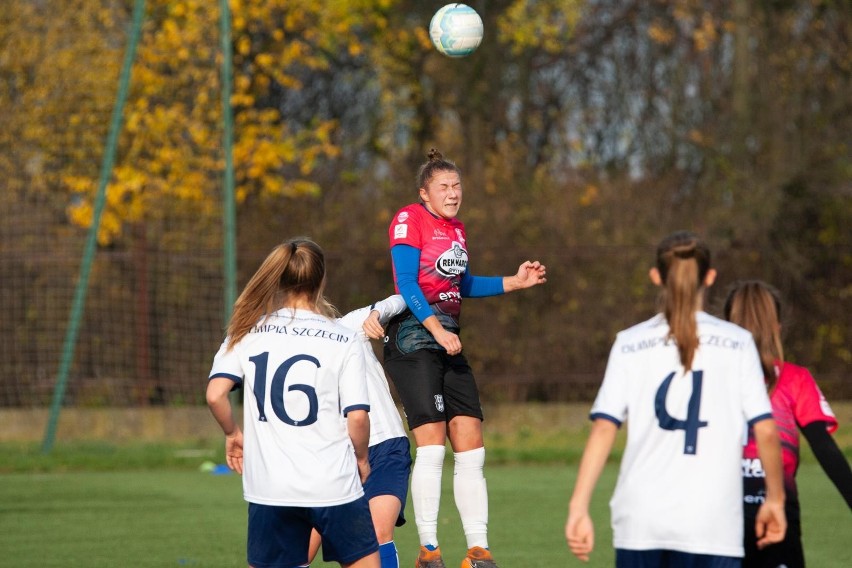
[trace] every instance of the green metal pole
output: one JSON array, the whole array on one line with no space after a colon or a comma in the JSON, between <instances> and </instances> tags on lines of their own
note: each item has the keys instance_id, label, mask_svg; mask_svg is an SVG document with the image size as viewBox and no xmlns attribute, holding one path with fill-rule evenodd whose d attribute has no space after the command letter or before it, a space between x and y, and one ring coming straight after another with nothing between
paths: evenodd
<instances>
[{"instance_id":1,"label":"green metal pole","mask_svg":"<svg viewBox=\"0 0 852 568\"><path fill-rule=\"evenodd\" d=\"M220 0L220 38L222 55L221 90L223 117L223 148L225 163L223 186L223 225L224 229L223 240L224 313L223 320L227 329L233 305L236 299L236 233L235 190L233 156L233 113L231 104L232 84L232 50L230 9L228 0ZM229 395L232 407L238 407L240 400L239 393L235 391Z\"/></svg>"},{"instance_id":2,"label":"green metal pole","mask_svg":"<svg viewBox=\"0 0 852 568\"><path fill-rule=\"evenodd\" d=\"M123 112L127 97L132 66L141 33L141 28L145 12L145 0L136 0L134 8L129 39L120 76L119 88L113 111L100 172L98 190L95 198L92 222L88 234L81 265L80 274L75 293L66 334L51 407L42 447L43 453L50 453L54 443L59 414L61 409L85 303L89 278L96 250L98 230L106 199L106 187L111 177L115 158L118 138L122 125Z\"/></svg>"},{"instance_id":3,"label":"green metal pole","mask_svg":"<svg viewBox=\"0 0 852 568\"><path fill-rule=\"evenodd\" d=\"M220 0L220 37L222 54L221 91L223 110L223 147L225 162L223 190L224 260L223 264L224 276L224 321L227 326L236 297L236 232L233 151L233 115L231 103L232 87L232 51L230 10L228 0Z\"/></svg>"}]
</instances>

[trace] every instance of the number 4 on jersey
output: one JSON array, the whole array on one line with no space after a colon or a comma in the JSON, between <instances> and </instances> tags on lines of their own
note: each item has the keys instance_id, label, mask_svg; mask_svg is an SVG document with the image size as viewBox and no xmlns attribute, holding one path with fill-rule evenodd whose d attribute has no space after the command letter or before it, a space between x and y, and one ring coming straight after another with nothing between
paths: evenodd
<instances>
[{"instance_id":1,"label":"number 4 on jersey","mask_svg":"<svg viewBox=\"0 0 852 568\"><path fill-rule=\"evenodd\" d=\"M675 375L674 371L668 375L657 390L655 400L655 410L660 427L666 430L685 430L685 437L684 454L695 455L697 448L697 438L699 429L708 425L708 422L699 420L703 375L703 371L692 371L692 393L688 402L687 416L685 420L677 419L671 416L666 409L666 400L671 383Z\"/></svg>"}]
</instances>

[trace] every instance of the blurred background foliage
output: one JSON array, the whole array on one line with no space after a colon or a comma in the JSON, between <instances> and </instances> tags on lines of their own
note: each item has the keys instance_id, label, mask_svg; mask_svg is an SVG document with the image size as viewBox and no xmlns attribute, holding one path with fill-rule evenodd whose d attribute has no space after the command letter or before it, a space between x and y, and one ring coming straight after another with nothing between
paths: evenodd
<instances>
[{"instance_id":1,"label":"blurred background foliage","mask_svg":"<svg viewBox=\"0 0 852 568\"><path fill-rule=\"evenodd\" d=\"M789 359L810 367L830 398L852 398L847 374L852 358L852 215L850 2L841 0L470 0L486 24L483 45L468 59L445 59L430 46L427 29L432 13L445 2L413 0L231 0L233 72L234 156L237 191L239 285L244 283L273 244L293 235L306 234L322 244L331 260L329 296L343 312L393 293L386 232L395 209L416 200L415 172L432 146L461 166L466 196L461 216L467 227L474 274L510 274L525 259L539 259L548 266L548 285L519 295L465 302L463 341L487 400L585 400L594 394L615 332L654 313L654 291L646 277L657 241L674 229L693 229L708 238L721 276L710 296L710 311L717 312L726 285L739 278L763 278L780 289L787 305L784 328ZM205 376L222 336L222 111L218 5L200 0L148 0L117 157L98 234L99 250L69 391L69 404L201 404ZM7 0L0 18L0 256L3 269L0 332L5 387L0 387L0 406L43 405L50 395L85 235L92 220L93 201L133 5L132 0Z\"/></svg>"}]
</instances>

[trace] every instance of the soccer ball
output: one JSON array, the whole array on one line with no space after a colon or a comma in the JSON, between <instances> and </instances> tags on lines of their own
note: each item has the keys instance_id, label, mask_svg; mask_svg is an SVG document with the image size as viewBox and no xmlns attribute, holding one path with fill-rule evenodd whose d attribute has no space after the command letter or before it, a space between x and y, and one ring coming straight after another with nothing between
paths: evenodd
<instances>
[{"instance_id":1,"label":"soccer ball","mask_svg":"<svg viewBox=\"0 0 852 568\"><path fill-rule=\"evenodd\" d=\"M429 29L430 37L434 45L439 52L451 58L458 58L467 56L474 52L480 44L483 37L483 24L481 18L473 8L461 3L452 3L444 6L435 13L431 20Z\"/></svg>"}]
</instances>

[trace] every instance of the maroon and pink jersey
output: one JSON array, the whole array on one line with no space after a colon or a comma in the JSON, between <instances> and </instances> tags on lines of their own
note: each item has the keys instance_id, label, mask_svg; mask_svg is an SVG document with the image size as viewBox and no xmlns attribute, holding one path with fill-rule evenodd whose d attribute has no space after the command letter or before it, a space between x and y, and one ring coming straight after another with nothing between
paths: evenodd
<instances>
[{"instance_id":1,"label":"maroon and pink jersey","mask_svg":"<svg viewBox=\"0 0 852 568\"><path fill-rule=\"evenodd\" d=\"M448 220L432 215L421 202L404 207L398 211L390 225L389 234L391 248L396 245L408 245L420 250L420 260L418 276L418 283L428 303L440 312L447 314L457 320L461 310L461 298L460 285L461 279L467 268L468 260L464 224L456 219ZM397 280L394 267L394 282Z\"/></svg>"},{"instance_id":2,"label":"maroon and pink jersey","mask_svg":"<svg viewBox=\"0 0 852 568\"><path fill-rule=\"evenodd\" d=\"M828 431L832 433L838 428L838 421L811 374L806 368L785 362L781 364L781 371L774 389L770 396L773 417L776 423L781 441L785 488L788 502L797 501L797 491L795 477L799 462L800 437L798 429L816 421L825 421L828 425ZM749 429L748 441L744 449L743 466L745 505L758 505L763 502L765 493L764 474L759 458L753 431Z\"/></svg>"}]
</instances>

